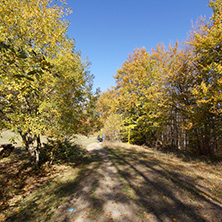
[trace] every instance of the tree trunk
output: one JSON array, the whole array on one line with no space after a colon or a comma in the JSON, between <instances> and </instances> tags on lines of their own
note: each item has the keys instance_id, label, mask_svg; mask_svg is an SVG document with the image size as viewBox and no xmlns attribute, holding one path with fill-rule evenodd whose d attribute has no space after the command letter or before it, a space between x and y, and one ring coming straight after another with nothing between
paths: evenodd
<instances>
[{"instance_id":1,"label":"tree trunk","mask_svg":"<svg viewBox=\"0 0 222 222\"><path fill-rule=\"evenodd\" d=\"M40 155L41 142L40 135L33 135L29 132L23 132L21 131L19 132L25 145L25 147L29 154L31 163L35 165L37 167L39 167L39 162L40 158L39 153ZM37 145L35 147L35 141Z\"/></svg>"},{"instance_id":2,"label":"tree trunk","mask_svg":"<svg viewBox=\"0 0 222 222\"><path fill-rule=\"evenodd\" d=\"M39 166L40 156L41 142L40 135L37 135L36 138L37 144L35 156L35 163L38 167Z\"/></svg>"}]
</instances>

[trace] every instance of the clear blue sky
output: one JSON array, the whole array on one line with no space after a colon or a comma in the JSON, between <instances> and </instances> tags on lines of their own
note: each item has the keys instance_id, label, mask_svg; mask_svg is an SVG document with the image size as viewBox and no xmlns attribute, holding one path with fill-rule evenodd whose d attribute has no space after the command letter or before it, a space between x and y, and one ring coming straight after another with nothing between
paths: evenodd
<instances>
[{"instance_id":1,"label":"clear blue sky","mask_svg":"<svg viewBox=\"0 0 222 222\"><path fill-rule=\"evenodd\" d=\"M87 58L92 63L90 67L91 73L95 76L94 83L95 88L100 87L102 91L106 91L107 87L115 84L115 80L112 76L116 74L116 70L121 67L122 63L127 60L128 55L137 47L140 48L145 46L148 52L160 42L162 42L167 46L178 39L180 43L187 38L188 34L192 27L192 20L195 25L196 20L201 16L206 16L207 20L211 16L212 12L211 8L207 7L209 0L67 0L68 7L72 7L73 13L66 18L71 22L68 31L68 36L76 40L76 49L82 51L83 58Z\"/></svg>"}]
</instances>

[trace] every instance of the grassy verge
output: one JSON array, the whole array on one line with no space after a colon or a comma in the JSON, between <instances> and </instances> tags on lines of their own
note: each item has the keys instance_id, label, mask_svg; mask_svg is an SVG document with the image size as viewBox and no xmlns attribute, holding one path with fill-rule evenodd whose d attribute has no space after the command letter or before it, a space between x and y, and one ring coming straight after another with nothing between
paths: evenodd
<instances>
[{"instance_id":1,"label":"grassy verge","mask_svg":"<svg viewBox=\"0 0 222 222\"><path fill-rule=\"evenodd\" d=\"M23 148L16 147L13 153L9 156L0 160L0 221L49 221L53 216L54 211L67 201L72 194L76 186L82 179L87 171L87 166L91 163L100 161L97 155L85 156L82 163L76 166L65 164L56 164L50 167L46 164L37 170L34 170L29 163L27 155ZM78 136L78 142L85 147L93 141L93 138L89 138ZM7 143L11 133L6 133L1 140L1 143Z\"/></svg>"},{"instance_id":2,"label":"grassy verge","mask_svg":"<svg viewBox=\"0 0 222 222\"><path fill-rule=\"evenodd\" d=\"M73 141L78 144L79 144L85 148L90 144L93 143L97 142L97 141L96 137L92 136L87 137L87 136L80 135L76 135L74 140Z\"/></svg>"},{"instance_id":3,"label":"grassy verge","mask_svg":"<svg viewBox=\"0 0 222 222\"><path fill-rule=\"evenodd\" d=\"M108 154L118 171L119 177L124 186L123 192L138 206L138 214L143 219L150 219L154 218L161 221L219 221L222 217L222 188L221 184L222 178L222 163L213 164L194 159L189 162L185 161L173 154L165 154L157 150L124 144L106 144L105 147L108 152Z\"/></svg>"},{"instance_id":4,"label":"grassy verge","mask_svg":"<svg viewBox=\"0 0 222 222\"><path fill-rule=\"evenodd\" d=\"M22 141L22 139L19 134L17 134L13 132L6 130L2 130L4 131L0 131L0 144L11 143L13 143L14 146L17 147L21 148L23 146ZM45 136L41 136L41 139L42 143L46 143L47 142L47 138Z\"/></svg>"},{"instance_id":5,"label":"grassy verge","mask_svg":"<svg viewBox=\"0 0 222 222\"><path fill-rule=\"evenodd\" d=\"M12 132L5 130L4 130L0 132L0 144L10 143L14 142L14 145L17 147L21 147L22 145L22 141L20 136Z\"/></svg>"}]
</instances>

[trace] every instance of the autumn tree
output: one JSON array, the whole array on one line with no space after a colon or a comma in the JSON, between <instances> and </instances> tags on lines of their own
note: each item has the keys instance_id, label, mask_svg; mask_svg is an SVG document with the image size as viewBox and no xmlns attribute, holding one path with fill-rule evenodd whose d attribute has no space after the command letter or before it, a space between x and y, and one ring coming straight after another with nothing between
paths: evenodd
<instances>
[{"instance_id":1,"label":"autumn tree","mask_svg":"<svg viewBox=\"0 0 222 222\"><path fill-rule=\"evenodd\" d=\"M103 122L102 134L104 134L105 135L107 140L114 141L120 141L121 139L121 132L123 128L123 122L121 116L122 115L116 114L110 114Z\"/></svg>"},{"instance_id":2,"label":"autumn tree","mask_svg":"<svg viewBox=\"0 0 222 222\"><path fill-rule=\"evenodd\" d=\"M221 0L209 1L209 5L213 10L213 14L209 22L205 21L204 19L200 20L197 28L193 33L188 44L191 48L193 55L193 87L191 91L194 100L192 120L192 124L193 132L196 138L195 143L201 153L212 153L217 149L218 143L221 139L221 100L222 96L221 92L222 86L222 67L221 63L222 53L222 2Z\"/></svg>"},{"instance_id":3,"label":"autumn tree","mask_svg":"<svg viewBox=\"0 0 222 222\"><path fill-rule=\"evenodd\" d=\"M212 154L221 149L222 142L221 133L221 125L222 77L222 67L221 63L222 53L222 0L209 1L209 5L213 10L213 14L209 22L202 18L198 23L197 28L192 32L188 40L182 46L177 42L167 48L162 44L158 44L156 48L149 53L144 48L135 50L122 65L115 76L116 82L116 86L101 95L98 104L103 119L109 119L113 114L120 114L123 121L123 127L121 131L124 140L132 143L172 147L170 148L177 149L191 150L199 154Z\"/></svg>"},{"instance_id":4,"label":"autumn tree","mask_svg":"<svg viewBox=\"0 0 222 222\"><path fill-rule=\"evenodd\" d=\"M0 91L1 102L0 104L1 126L19 132L28 151L33 162L38 166L41 143L40 135L46 133L60 139L65 135L70 135L74 133L78 133L83 128L85 115L82 108L82 104L88 104L92 95L92 76L88 70L88 62L81 59L81 54L75 51L74 40L67 38L67 32L68 22L64 19L64 15L68 15L71 11L65 7L66 3L65 0L54 4L48 0L40 0L36 1L32 0L13 0L0 2L0 30L1 34L0 39L0 51L1 65L0 72L1 76Z\"/></svg>"},{"instance_id":5,"label":"autumn tree","mask_svg":"<svg viewBox=\"0 0 222 222\"><path fill-rule=\"evenodd\" d=\"M121 130L122 138L126 141L134 143L151 143L155 141L156 133L158 129L158 125L153 123L153 119L157 118L159 114L158 108L156 105L157 97L159 97L162 92L159 90L158 85L159 78L157 70L156 61L152 59L151 55L143 48L134 50L134 53L129 56L127 61L123 63L123 64L120 70L119 68L115 77L116 81L116 86L102 95L99 101L98 105L101 109L102 114L102 118L113 118L108 116L110 115L117 114L121 116L124 126Z\"/></svg>"}]
</instances>

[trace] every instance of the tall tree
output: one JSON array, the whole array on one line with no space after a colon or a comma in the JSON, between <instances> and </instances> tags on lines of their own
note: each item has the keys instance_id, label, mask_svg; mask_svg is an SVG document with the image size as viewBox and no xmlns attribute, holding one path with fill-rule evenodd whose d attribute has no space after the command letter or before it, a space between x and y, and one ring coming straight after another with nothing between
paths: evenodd
<instances>
[{"instance_id":1,"label":"tall tree","mask_svg":"<svg viewBox=\"0 0 222 222\"><path fill-rule=\"evenodd\" d=\"M135 49L133 54L129 56L127 61L123 63L122 67L118 71L115 77L116 81L116 87L102 95L98 104L102 108L101 111L105 118L111 114L120 114L125 126L122 129L122 135L128 142L139 143L144 143L144 141L151 143L154 139L156 135L157 125L153 123L153 119L158 117L156 103L158 96L160 96L161 92L158 88L158 84L159 78L157 70L156 62L144 48L140 49Z\"/></svg>"},{"instance_id":2,"label":"tall tree","mask_svg":"<svg viewBox=\"0 0 222 222\"><path fill-rule=\"evenodd\" d=\"M209 5L213 10L213 14L209 22L201 20L197 29L193 34L190 41L188 43L192 48L193 53L194 71L194 85L192 92L196 104L194 113L196 114L196 131L196 135L198 138L197 144L202 153L212 153L221 137L221 120L222 114L221 110L222 92L221 94L222 86L222 47L221 43L222 41L222 0L209 1Z\"/></svg>"},{"instance_id":3,"label":"tall tree","mask_svg":"<svg viewBox=\"0 0 222 222\"><path fill-rule=\"evenodd\" d=\"M174 45L169 45L167 50L163 44L157 45L156 49L153 49L151 53L146 52L145 48L137 49L133 53L117 72L115 77L116 81L116 86L101 96L98 104L103 118L109 118L110 115L116 114L120 114L124 124L122 131L123 137L126 141L134 143L145 143L149 145L159 144L163 146L170 146L175 149L191 149L200 154L211 154L217 151L222 141L221 133L222 111L221 107L222 97L222 65L221 61L222 55L222 0L209 1L209 5L213 10L213 14L209 22L201 19L196 30L192 33L190 38L183 47L179 46L178 42Z\"/></svg>"},{"instance_id":4,"label":"tall tree","mask_svg":"<svg viewBox=\"0 0 222 222\"><path fill-rule=\"evenodd\" d=\"M89 96L92 95L92 76L88 71L88 63L82 61L80 53L75 52L74 40L67 38L67 32L68 22L62 17L69 14L70 10L65 7L66 3L65 0L54 4L49 0L12 0L11 2L7 1L1 1L0 6L0 29L1 33L0 40L0 50L1 66L0 71L1 77L0 90L1 104L0 102L1 127L6 127L19 132L28 151L33 162L38 166L41 143L40 135L50 131L50 134L58 138L63 136L78 132L78 130L83 128L81 120L85 114L82 111L82 104L89 102Z\"/></svg>"}]
</instances>

